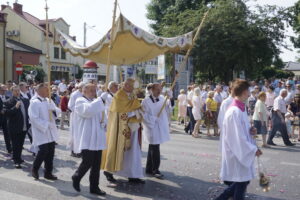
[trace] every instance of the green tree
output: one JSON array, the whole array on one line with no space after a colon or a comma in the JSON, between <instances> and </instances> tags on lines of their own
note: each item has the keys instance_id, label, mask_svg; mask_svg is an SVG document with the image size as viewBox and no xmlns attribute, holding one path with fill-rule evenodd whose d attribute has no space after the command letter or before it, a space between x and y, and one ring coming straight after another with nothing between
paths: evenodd
<instances>
[{"instance_id":1,"label":"green tree","mask_svg":"<svg viewBox=\"0 0 300 200\"><path fill-rule=\"evenodd\" d=\"M43 82L45 77L46 77L46 74L42 67L24 66L23 68L23 72L21 76L21 80L23 81L27 81L26 79L26 75L31 73L31 71L36 71L37 73L36 77L35 75L35 80L33 80L40 83Z\"/></svg>"},{"instance_id":2,"label":"green tree","mask_svg":"<svg viewBox=\"0 0 300 200\"><path fill-rule=\"evenodd\" d=\"M204 1L198 1L192 6L176 6L180 3L189 2L176 0L171 1L164 0L162 1L152 0L148 7L148 18L153 21L152 26L154 33L168 37L177 35L194 30L199 24L204 14L208 9L207 4L209 1L212 7L202 29L201 34L192 52L195 68L195 72L201 71L201 73L206 74L210 80L217 78L226 81L232 80L233 72L245 71L247 77L252 78L266 66L270 66L273 62L274 58L279 56L280 51L279 47L283 45L284 31L283 13L281 8L273 6L258 7L255 12L250 10L243 0L226 0Z\"/></svg>"}]
</instances>

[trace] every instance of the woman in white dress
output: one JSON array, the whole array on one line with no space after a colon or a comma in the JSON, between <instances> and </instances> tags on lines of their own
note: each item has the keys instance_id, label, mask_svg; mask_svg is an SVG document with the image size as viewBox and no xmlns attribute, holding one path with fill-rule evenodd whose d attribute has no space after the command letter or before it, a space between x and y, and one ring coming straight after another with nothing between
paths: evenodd
<instances>
[{"instance_id":1,"label":"woman in white dress","mask_svg":"<svg viewBox=\"0 0 300 200\"><path fill-rule=\"evenodd\" d=\"M181 124L182 119L184 121L184 125L186 124L187 110L187 97L185 93L184 89L181 89L177 99L178 101L178 124Z\"/></svg>"},{"instance_id":2,"label":"woman in white dress","mask_svg":"<svg viewBox=\"0 0 300 200\"><path fill-rule=\"evenodd\" d=\"M192 99L193 107L192 111L194 118L196 122L193 133L192 132L193 137L198 137L198 133L201 122L201 115L202 105L201 94L200 96L201 91L199 87L194 89L194 94Z\"/></svg>"}]
</instances>

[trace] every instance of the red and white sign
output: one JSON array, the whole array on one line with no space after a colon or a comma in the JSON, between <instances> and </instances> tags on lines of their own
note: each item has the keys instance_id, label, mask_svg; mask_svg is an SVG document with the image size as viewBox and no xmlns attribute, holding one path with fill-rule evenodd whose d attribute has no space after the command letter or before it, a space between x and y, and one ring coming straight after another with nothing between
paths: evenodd
<instances>
[{"instance_id":1,"label":"red and white sign","mask_svg":"<svg viewBox=\"0 0 300 200\"><path fill-rule=\"evenodd\" d=\"M19 75L21 75L23 71L23 66L21 62L17 62L16 65L16 73Z\"/></svg>"}]
</instances>

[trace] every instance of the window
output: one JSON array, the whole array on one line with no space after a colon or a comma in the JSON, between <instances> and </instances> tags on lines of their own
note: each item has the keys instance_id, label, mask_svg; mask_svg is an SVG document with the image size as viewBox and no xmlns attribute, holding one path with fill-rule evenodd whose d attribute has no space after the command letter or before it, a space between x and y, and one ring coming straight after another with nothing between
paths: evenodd
<instances>
[{"instance_id":1,"label":"window","mask_svg":"<svg viewBox=\"0 0 300 200\"><path fill-rule=\"evenodd\" d=\"M58 47L54 47L54 57L55 59L59 59L59 48Z\"/></svg>"},{"instance_id":2,"label":"window","mask_svg":"<svg viewBox=\"0 0 300 200\"><path fill-rule=\"evenodd\" d=\"M61 59L64 59L65 61L66 57L66 53L62 48L61 51Z\"/></svg>"}]
</instances>

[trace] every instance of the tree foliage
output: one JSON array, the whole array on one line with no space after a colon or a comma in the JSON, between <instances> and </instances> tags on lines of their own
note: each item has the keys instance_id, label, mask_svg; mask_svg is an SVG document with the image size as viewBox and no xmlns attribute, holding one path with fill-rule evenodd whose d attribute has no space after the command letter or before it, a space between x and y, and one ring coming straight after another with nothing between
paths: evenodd
<instances>
[{"instance_id":1,"label":"tree foliage","mask_svg":"<svg viewBox=\"0 0 300 200\"><path fill-rule=\"evenodd\" d=\"M233 72L245 71L247 77L252 78L266 66L272 66L274 58L278 58L280 53L279 47L283 45L284 33L284 25L283 18L286 16L282 9L274 6L257 7L255 10L250 10L244 1L240 0L191 1L177 0L152 0L147 8L148 12L147 16L152 22L151 26L155 34L169 37L178 35L193 30L199 25L204 14L208 9L208 2L212 7L210 10L207 18L201 31L200 37L197 41L192 53L195 69L195 73L201 71L202 74L207 74L208 78L212 80L217 78L226 81L232 80Z\"/></svg>"}]
</instances>

